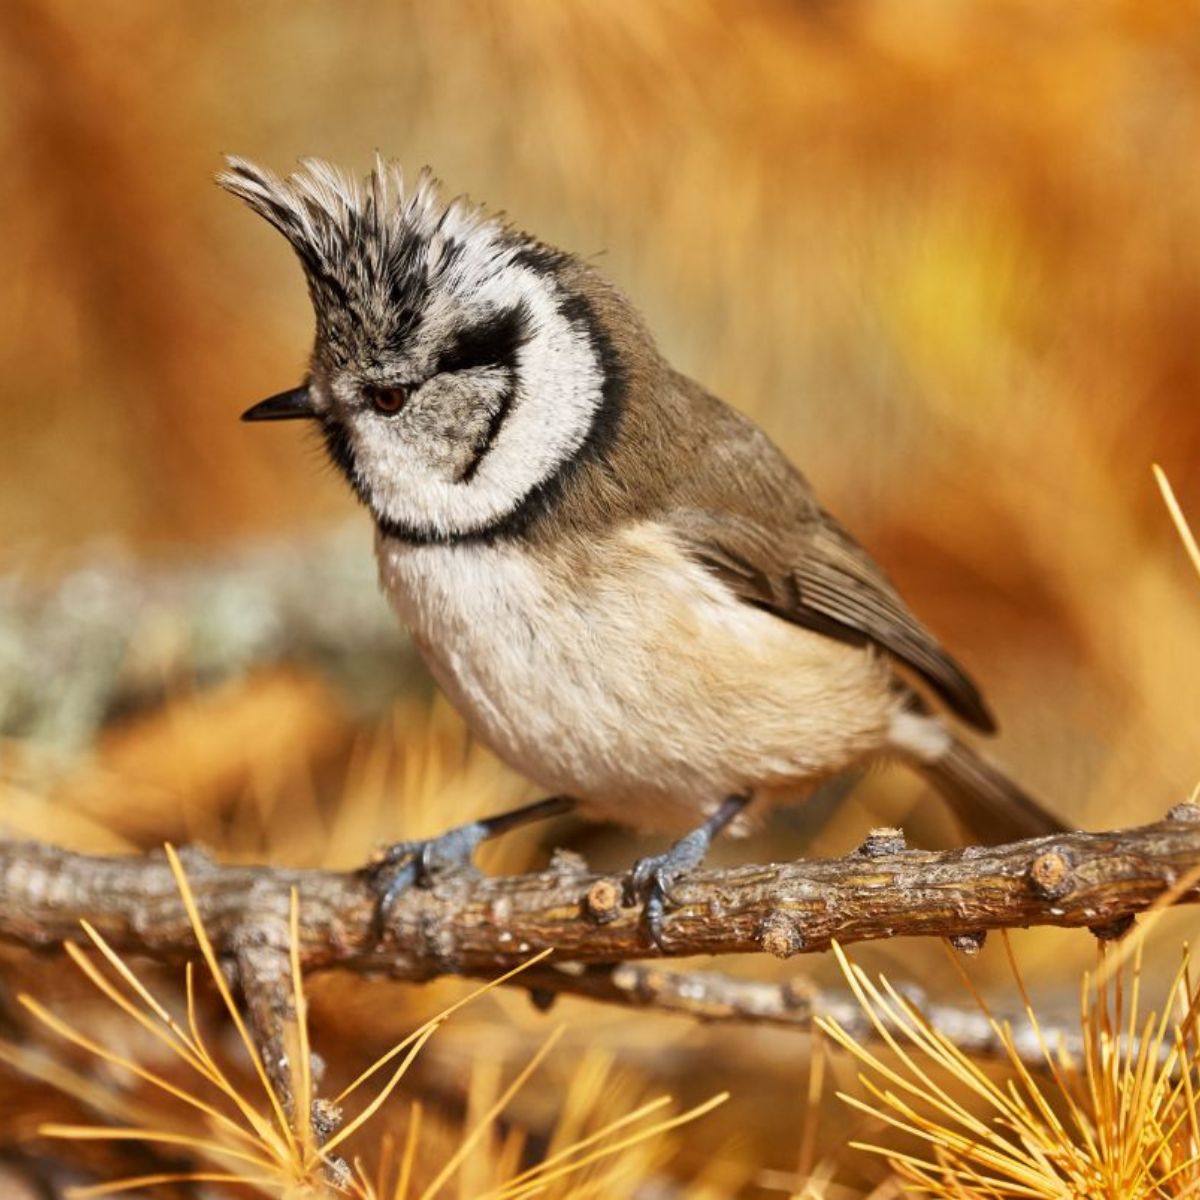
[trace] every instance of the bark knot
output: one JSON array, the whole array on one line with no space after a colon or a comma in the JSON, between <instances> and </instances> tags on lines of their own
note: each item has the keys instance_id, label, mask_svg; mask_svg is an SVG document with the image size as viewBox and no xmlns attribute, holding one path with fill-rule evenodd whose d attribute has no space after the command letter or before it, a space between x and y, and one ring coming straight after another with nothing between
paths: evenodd
<instances>
[{"instance_id":1,"label":"bark knot","mask_svg":"<svg viewBox=\"0 0 1200 1200\"><path fill-rule=\"evenodd\" d=\"M987 935L987 930L977 930L952 935L948 939L951 946L957 951L968 957L972 957L980 953L986 941Z\"/></svg>"},{"instance_id":2,"label":"bark knot","mask_svg":"<svg viewBox=\"0 0 1200 1200\"><path fill-rule=\"evenodd\" d=\"M588 890L584 899L584 911L589 918L599 924L606 924L618 917L621 901L621 891L617 884L608 879L598 879Z\"/></svg>"},{"instance_id":3,"label":"bark knot","mask_svg":"<svg viewBox=\"0 0 1200 1200\"><path fill-rule=\"evenodd\" d=\"M903 830L897 827L878 827L869 831L866 838L856 851L857 855L870 858L877 858L899 853L906 849L906 842Z\"/></svg>"},{"instance_id":4,"label":"bark knot","mask_svg":"<svg viewBox=\"0 0 1200 1200\"><path fill-rule=\"evenodd\" d=\"M784 959L799 953L804 949L804 937L794 918L781 911L775 911L766 915L759 926L758 939L760 948L778 958Z\"/></svg>"},{"instance_id":5,"label":"bark knot","mask_svg":"<svg viewBox=\"0 0 1200 1200\"><path fill-rule=\"evenodd\" d=\"M1052 849L1039 854L1030 865L1028 872L1028 878L1037 893L1046 899L1057 899L1072 889L1071 866L1065 855L1058 850Z\"/></svg>"}]
</instances>

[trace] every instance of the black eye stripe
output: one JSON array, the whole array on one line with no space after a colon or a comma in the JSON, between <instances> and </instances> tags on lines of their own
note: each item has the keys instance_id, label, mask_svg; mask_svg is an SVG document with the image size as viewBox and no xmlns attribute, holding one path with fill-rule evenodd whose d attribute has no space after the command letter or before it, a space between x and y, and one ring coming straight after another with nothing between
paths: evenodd
<instances>
[{"instance_id":1,"label":"black eye stripe","mask_svg":"<svg viewBox=\"0 0 1200 1200\"><path fill-rule=\"evenodd\" d=\"M518 352L528 339L531 315L527 304L523 301L511 308L497 311L481 321L459 332L452 343L439 357L437 366L438 374L495 366L511 370L515 368Z\"/></svg>"}]
</instances>

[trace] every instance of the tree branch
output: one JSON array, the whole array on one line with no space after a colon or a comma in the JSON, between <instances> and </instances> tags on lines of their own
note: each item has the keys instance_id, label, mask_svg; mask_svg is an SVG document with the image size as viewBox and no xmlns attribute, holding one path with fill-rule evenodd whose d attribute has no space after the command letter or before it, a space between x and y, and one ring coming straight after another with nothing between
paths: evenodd
<instances>
[{"instance_id":1,"label":"tree branch","mask_svg":"<svg viewBox=\"0 0 1200 1200\"><path fill-rule=\"evenodd\" d=\"M626 902L623 879L591 873L578 855L557 855L544 873L497 879L453 877L403 895L392 910L381 943L372 937L375 896L364 873L220 865L193 848L181 854L201 920L218 954L239 984L265 1064L282 1096L289 1093L282 1029L291 1009L287 928L292 888L300 896L299 957L305 972L337 968L419 982L454 973L491 978L549 946L557 953L518 978L536 1000L562 993L711 1020L751 1021L808 1030L823 1016L865 1039L874 1033L851 995L801 979L775 984L630 962L656 953L645 937L638 907ZM823 950L835 939L843 943L918 935L945 937L965 953L975 952L989 929L1042 925L1089 928L1100 937L1120 936L1139 913L1153 906L1200 901L1200 808L1184 803L1159 824L1116 832L1063 834L1004 846L933 852L906 849L899 830L878 830L844 858L698 871L679 883L666 925L668 954L675 956L765 951L781 957ZM85 917L117 950L169 963L194 957L194 934L165 855L95 858L39 843L0 843L0 939L40 950L78 938ZM995 1029L979 1010L914 998L930 1020L965 1051L989 1056L1005 1053ZM1078 1034L1049 1020L1041 1028L1052 1044L1077 1045ZM1041 1045L1031 1032L1015 1048L1030 1064L1042 1062Z\"/></svg>"},{"instance_id":2,"label":"tree branch","mask_svg":"<svg viewBox=\"0 0 1200 1200\"><path fill-rule=\"evenodd\" d=\"M737 978L721 972L671 970L649 963L625 963L612 967L597 966L581 968L576 964L537 966L523 976L526 985L550 992L562 991L600 1001L682 1015L705 1022L741 1022L811 1032L820 1018L836 1022L856 1041L869 1042L878 1034L858 1000L848 989L820 987L803 975L779 983ZM976 1006L933 1000L920 989L903 983L897 989L963 1052L980 1057L1003 1058L1009 1053L996 1027L1009 1024L1017 1053L1028 1065L1045 1065L1043 1043L1079 1056L1083 1041L1076 1022L1060 1020L1057 1013L1039 1013L1040 1036L1018 1013L997 1009L994 1022Z\"/></svg>"},{"instance_id":3,"label":"tree branch","mask_svg":"<svg viewBox=\"0 0 1200 1200\"><path fill-rule=\"evenodd\" d=\"M1181 804L1161 823L1118 832L1065 834L1001 846L936 851L906 850L896 831L877 831L855 852L842 858L697 871L679 883L666 925L667 953L675 957L766 951L781 957L826 949L835 938L844 944L902 936L941 936L969 949L987 930L1037 925L1087 928L1111 937L1152 904L1200 901L1200 808ZM451 973L488 977L516 965L541 948L554 947L556 962L611 964L654 956L635 906L625 902L622 879L591 873L574 856L561 856L547 872L507 878L447 878L428 890L412 889L395 905L381 944L370 938L374 894L360 873L218 865L194 849L183 856L202 919L217 950L232 961L245 960L256 930L286 928L290 890L296 887L301 900L300 956L308 972L337 967L419 981ZM83 856L40 843L0 843L0 938L35 948L77 938L80 918L87 918L119 949L171 962L189 956L194 940L169 867L161 855L133 858Z\"/></svg>"}]
</instances>

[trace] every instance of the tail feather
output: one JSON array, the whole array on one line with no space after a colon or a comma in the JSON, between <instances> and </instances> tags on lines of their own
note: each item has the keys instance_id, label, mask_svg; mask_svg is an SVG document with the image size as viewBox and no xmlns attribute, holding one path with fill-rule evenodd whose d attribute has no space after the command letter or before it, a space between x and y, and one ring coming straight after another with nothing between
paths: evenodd
<instances>
[{"instance_id":1,"label":"tail feather","mask_svg":"<svg viewBox=\"0 0 1200 1200\"><path fill-rule=\"evenodd\" d=\"M944 796L959 820L977 841L984 844L999 844L1068 831L1068 826L964 742L952 737L945 749L935 757L923 758L916 765Z\"/></svg>"}]
</instances>

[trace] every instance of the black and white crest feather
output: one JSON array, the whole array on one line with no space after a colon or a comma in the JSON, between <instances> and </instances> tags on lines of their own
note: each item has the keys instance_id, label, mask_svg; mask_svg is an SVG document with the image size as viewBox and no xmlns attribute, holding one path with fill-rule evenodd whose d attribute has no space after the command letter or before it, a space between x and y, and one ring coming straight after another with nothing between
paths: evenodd
<instances>
[{"instance_id":1,"label":"black and white crest feather","mask_svg":"<svg viewBox=\"0 0 1200 1200\"><path fill-rule=\"evenodd\" d=\"M305 271L316 312L319 336L333 346L354 329L384 344L403 338L420 316L421 304L433 289L444 295L469 295L533 243L461 196L446 201L439 181L426 168L408 185L400 165L378 157L373 170L361 181L318 159L304 159L296 172L283 178L248 160L232 157L216 181L275 227L291 244Z\"/></svg>"}]
</instances>

